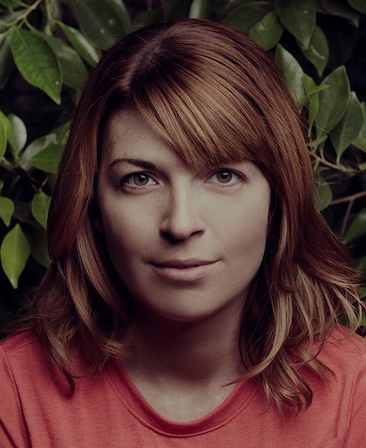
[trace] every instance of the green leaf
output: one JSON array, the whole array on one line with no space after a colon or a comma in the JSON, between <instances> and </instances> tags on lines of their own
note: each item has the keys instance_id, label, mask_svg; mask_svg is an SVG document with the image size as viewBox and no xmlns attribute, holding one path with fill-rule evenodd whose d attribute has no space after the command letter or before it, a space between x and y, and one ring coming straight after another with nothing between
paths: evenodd
<instances>
[{"instance_id":1,"label":"green leaf","mask_svg":"<svg viewBox=\"0 0 366 448\"><path fill-rule=\"evenodd\" d=\"M88 77L88 72L80 57L73 48L72 48L64 42L52 36L47 36L39 32L39 36L45 40L53 50L59 59L62 71L64 84L75 89L80 89L85 83Z\"/></svg>"},{"instance_id":2,"label":"green leaf","mask_svg":"<svg viewBox=\"0 0 366 448\"><path fill-rule=\"evenodd\" d=\"M11 222L11 219L13 215L14 211L14 204L12 200L8 198L4 197L0 197L0 217L3 221L6 226L9 226Z\"/></svg>"},{"instance_id":3,"label":"green leaf","mask_svg":"<svg viewBox=\"0 0 366 448\"><path fill-rule=\"evenodd\" d=\"M0 33L0 45L9 37L9 33L7 32L3 32L5 33ZM1 17L0 20L1 22Z\"/></svg>"},{"instance_id":4,"label":"green leaf","mask_svg":"<svg viewBox=\"0 0 366 448\"><path fill-rule=\"evenodd\" d=\"M320 212L326 209L330 204L333 198L333 194L331 189L329 185L325 180L321 179L319 182L318 187L315 192L315 200L316 206Z\"/></svg>"},{"instance_id":5,"label":"green leaf","mask_svg":"<svg viewBox=\"0 0 366 448\"><path fill-rule=\"evenodd\" d=\"M79 54L89 65L94 66L99 60L101 56L101 52L94 47L77 29L68 26L61 22L58 22L58 24L61 28L69 41L74 48Z\"/></svg>"},{"instance_id":6,"label":"green leaf","mask_svg":"<svg viewBox=\"0 0 366 448\"><path fill-rule=\"evenodd\" d=\"M48 22L52 27L54 21L60 18L62 14L61 3L59 0L48 0L45 5L47 10L47 17L49 18Z\"/></svg>"},{"instance_id":7,"label":"green leaf","mask_svg":"<svg viewBox=\"0 0 366 448\"><path fill-rule=\"evenodd\" d=\"M353 140L358 136L362 126L363 120L363 113L361 105L355 93L352 91L349 104L342 118L330 134L330 139L335 149L337 156L337 163L339 163L341 155L350 145Z\"/></svg>"},{"instance_id":8,"label":"green leaf","mask_svg":"<svg viewBox=\"0 0 366 448\"><path fill-rule=\"evenodd\" d=\"M4 6L10 10L19 6L23 5L23 2L20 0L0 0L0 4Z\"/></svg>"},{"instance_id":9,"label":"green leaf","mask_svg":"<svg viewBox=\"0 0 366 448\"><path fill-rule=\"evenodd\" d=\"M14 157L17 158L18 154L24 147L26 143L27 139L27 132L26 127L23 121L18 117L12 114L7 117L8 119L8 140L10 144Z\"/></svg>"},{"instance_id":10,"label":"green leaf","mask_svg":"<svg viewBox=\"0 0 366 448\"><path fill-rule=\"evenodd\" d=\"M347 0L350 5L355 9L360 12L365 13L366 13L366 5L365 0Z\"/></svg>"},{"instance_id":11,"label":"green leaf","mask_svg":"<svg viewBox=\"0 0 366 448\"><path fill-rule=\"evenodd\" d=\"M366 295L366 287L360 287L359 292L359 297L363 300ZM360 323L360 325L361 327L366 325L366 314L365 310L362 310L362 317Z\"/></svg>"},{"instance_id":12,"label":"green leaf","mask_svg":"<svg viewBox=\"0 0 366 448\"><path fill-rule=\"evenodd\" d=\"M131 30L130 17L122 0L105 0L102 2L99 0L69 0L74 9L78 22L83 33L95 46L103 50L107 50L117 38L122 36Z\"/></svg>"},{"instance_id":13,"label":"green leaf","mask_svg":"<svg viewBox=\"0 0 366 448\"><path fill-rule=\"evenodd\" d=\"M359 27L359 14L353 9L343 0L321 0L318 4L320 12L330 15L341 17L348 20L354 27ZM359 0L362 2L365 0Z\"/></svg>"},{"instance_id":14,"label":"green leaf","mask_svg":"<svg viewBox=\"0 0 366 448\"><path fill-rule=\"evenodd\" d=\"M316 26L310 42L309 48L305 49L300 45L304 54L309 61L314 65L318 73L321 77L328 62L329 56L329 49L328 42L325 35L321 29L317 26Z\"/></svg>"},{"instance_id":15,"label":"green leaf","mask_svg":"<svg viewBox=\"0 0 366 448\"><path fill-rule=\"evenodd\" d=\"M188 17L188 15L192 0L165 0L162 2L163 10L164 20L169 22L175 20Z\"/></svg>"},{"instance_id":16,"label":"green leaf","mask_svg":"<svg viewBox=\"0 0 366 448\"><path fill-rule=\"evenodd\" d=\"M356 259L356 264L355 266L357 270L361 271L365 271L366 274L366 256L359 259ZM366 287L364 290L364 295L366 295Z\"/></svg>"},{"instance_id":17,"label":"green leaf","mask_svg":"<svg viewBox=\"0 0 366 448\"><path fill-rule=\"evenodd\" d=\"M10 47L10 34L8 34L1 39L0 44L0 89L2 89L6 84L12 72L14 65L14 63Z\"/></svg>"},{"instance_id":18,"label":"green leaf","mask_svg":"<svg viewBox=\"0 0 366 448\"><path fill-rule=\"evenodd\" d=\"M330 55L329 53L328 69L331 71L345 63L351 55L356 44L357 32L356 28L344 19L337 17L333 17L328 15L327 20L322 23L322 30L326 35L329 45Z\"/></svg>"},{"instance_id":19,"label":"green leaf","mask_svg":"<svg viewBox=\"0 0 366 448\"><path fill-rule=\"evenodd\" d=\"M364 102L360 104L363 112L363 120L362 125L360 131L355 140L352 141L352 145L353 145L357 148L365 152L366 152L366 105Z\"/></svg>"},{"instance_id":20,"label":"green leaf","mask_svg":"<svg viewBox=\"0 0 366 448\"><path fill-rule=\"evenodd\" d=\"M7 137L8 125L8 121L5 115L0 111L0 162L3 157L5 153L7 146Z\"/></svg>"},{"instance_id":21,"label":"green leaf","mask_svg":"<svg viewBox=\"0 0 366 448\"><path fill-rule=\"evenodd\" d=\"M162 22L163 20L163 14L161 9L156 9L151 11L147 10L143 11L139 13L134 17L133 24L133 29L138 29L142 27L151 25L158 22Z\"/></svg>"},{"instance_id":22,"label":"green leaf","mask_svg":"<svg viewBox=\"0 0 366 448\"><path fill-rule=\"evenodd\" d=\"M7 13L2 13L0 23L0 33L4 33L5 32L10 30L14 22L16 22L19 18L21 16L25 13L23 9L20 10Z\"/></svg>"},{"instance_id":23,"label":"green leaf","mask_svg":"<svg viewBox=\"0 0 366 448\"><path fill-rule=\"evenodd\" d=\"M308 75L304 74L303 81L306 93L307 98L308 98L307 102L308 108L308 135L310 138L312 126L314 125L315 119L319 109L319 95L317 90L317 86L314 80Z\"/></svg>"},{"instance_id":24,"label":"green leaf","mask_svg":"<svg viewBox=\"0 0 366 448\"><path fill-rule=\"evenodd\" d=\"M50 202L50 197L42 192L38 192L40 193L35 194L33 198L31 207L32 213L34 217L41 226L46 230L48 214Z\"/></svg>"},{"instance_id":25,"label":"green leaf","mask_svg":"<svg viewBox=\"0 0 366 448\"><path fill-rule=\"evenodd\" d=\"M249 34L250 29L258 22L264 18L266 14L273 10L273 1L252 1L244 4L241 4L230 11L223 20L223 23L234 28L239 31L245 34Z\"/></svg>"},{"instance_id":26,"label":"green leaf","mask_svg":"<svg viewBox=\"0 0 366 448\"><path fill-rule=\"evenodd\" d=\"M352 222L348 229L344 238L344 242L346 243L359 237L365 234L366 234L366 208L363 208L355 217Z\"/></svg>"},{"instance_id":27,"label":"green leaf","mask_svg":"<svg viewBox=\"0 0 366 448\"><path fill-rule=\"evenodd\" d=\"M302 68L299 63L294 56L293 56L279 44L277 45L275 58L276 64L282 73L293 98L298 108L300 108L304 102L305 98L305 89L303 79L304 73Z\"/></svg>"},{"instance_id":28,"label":"green leaf","mask_svg":"<svg viewBox=\"0 0 366 448\"><path fill-rule=\"evenodd\" d=\"M61 144L64 146L66 145L69 135L69 128L71 123L69 121L53 129L52 131L56 136L56 142Z\"/></svg>"},{"instance_id":29,"label":"green leaf","mask_svg":"<svg viewBox=\"0 0 366 448\"><path fill-rule=\"evenodd\" d=\"M36 34L16 27L14 27L10 44L15 63L18 69L26 81L45 92L56 104L61 104L60 95L62 80L62 75L58 60L55 54L46 42Z\"/></svg>"},{"instance_id":30,"label":"green leaf","mask_svg":"<svg viewBox=\"0 0 366 448\"><path fill-rule=\"evenodd\" d=\"M46 233L44 229L33 227L27 228L27 238L30 244L32 257L41 265L46 268L50 265L50 260L47 248L47 242Z\"/></svg>"},{"instance_id":31,"label":"green leaf","mask_svg":"<svg viewBox=\"0 0 366 448\"><path fill-rule=\"evenodd\" d=\"M348 105L350 98L350 87L348 77L345 69L343 66L338 68L328 75L323 81L321 85L329 87L319 92L319 110L316 118L317 134L317 138L319 138L325 134L329 133L338 123L341 119Z\"/></svg>"},{"instance_id":32,"label":"green leaf","mask_svg":"<svg viewBox=\"0 0 366 448\"><path fill-rule=\"evenodd\" d=\"M283 0L275 0L275 8L280 20L286 29L299 41L300 41L304 49L308 49L310 44L311 38L315 28L316 22L316 12L315 5L313 0L299 0L295 1Z\"/></svg>"},{"instance_id":33,"label":"green leaf","mask_svg":"<svg viewBox=\"0 0 366 448\"><path fill-rule=\"evenodd\" d=\"M23 168L23 163L28 162L29 160L47 147L57 142L57 138L56 134L49 134L47 135L39 138L35 140L29 145L27 147L23 153L21 157L21 165Z\"/></svg>"},{"instance_id":34,"label":"green leaf","mask_svg":"<svg viewBox=\"0 0 366 448\"><path fill-rule=\"evenodd\" d=\"M266 51L274 47L279 41L282 35L283 31L283 27L275 11L271 11L260 21L256 25L250 29L249 33L249 37L253 40Z\"/></svg>"},{"instance_id":35,"label":"green leaf","mask_svg":"<svg viewBox=\"0 0 366 448\"><path fill-rule=\"evenodd\" d=\"M4 272L15 290L18 286L18 282L20 275L23 271L30 254L30 246L19 224L15 224L17 225L7 233L2 242L0 252L2 268L3 268Z\"/></svg>"},{"instance_id":36,"label":"green leaf","mask_svg":"<svg viewBox=\"0 0 366 448\"><path fill-rule=\"evenodd\" d=\"M189 11L188 17L191 18L202 18L209 19L211 14L210 13L210 1L208 0L193 0Z\"/></svg>"},{"instance_id":37,"label":"green leaf","mask_svg":"<svg viewBox=\"0 0 366 448\"><path fill-rule=\"evenodd\" d=\"M46 147L45 149L39 152L28 160L28 162L37 168L48 173L57 173L58 168L63 151L64 145L56 143Z\"/></svg>"}]
</instances>

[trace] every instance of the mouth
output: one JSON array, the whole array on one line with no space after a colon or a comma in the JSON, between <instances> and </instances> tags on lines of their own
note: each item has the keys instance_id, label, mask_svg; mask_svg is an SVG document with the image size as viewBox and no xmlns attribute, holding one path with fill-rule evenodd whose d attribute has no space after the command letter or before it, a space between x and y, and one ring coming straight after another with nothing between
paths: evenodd
<instances>
[{"instance_id":1,"label":"mouth","mask_svg":"<svg viewBox=\"0 0 366 448\"><path fill-rule=\"evenodd\" d=\"M179 282L193 282L201 279L205 277L213 271L218 260L187 259L189 260L168 260L156 263L153 263L153 267L158 274L168 280Z\"/></svg>"},{"instance_id":2,"label":"mouth","mask_svg":"<svg viewBox=\"0 0 366 448\"><path fill-rule=\"evenodd\" d=\"M154 264L155 266L164 268L165 267L169 268L183 269L187 269L196 267L200 266L209 265L214 263L217 261L193 259L189 259L187 260L169 260L161 262L155 263Z\"/></svg>"}]
</instances>

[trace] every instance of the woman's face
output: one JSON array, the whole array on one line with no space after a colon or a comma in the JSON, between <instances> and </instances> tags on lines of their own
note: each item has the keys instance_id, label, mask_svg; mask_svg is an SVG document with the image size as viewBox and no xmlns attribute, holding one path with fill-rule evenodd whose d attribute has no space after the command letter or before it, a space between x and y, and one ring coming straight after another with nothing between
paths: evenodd
<instances>
[{"instance_id":1,"label":"woman's face","mask_svg":"<svg viewBox=\"0 0 366 448\"><path fill-rule=\"evenodd\" d=\"M226 163L199 171L187 165L147 124L140 115L133 111L122 111L115 114L108 123L103 144L97 187L97 197L101 215L96 220L96 228L104 233L108 251L116 271L135 299L142 305L140 309L147 309L165 318L184 321L197 321L231 308L238 310L261 263L265 249L270 198L270 187L260 170L250 162Z\"/></svg>"}]
</instances>

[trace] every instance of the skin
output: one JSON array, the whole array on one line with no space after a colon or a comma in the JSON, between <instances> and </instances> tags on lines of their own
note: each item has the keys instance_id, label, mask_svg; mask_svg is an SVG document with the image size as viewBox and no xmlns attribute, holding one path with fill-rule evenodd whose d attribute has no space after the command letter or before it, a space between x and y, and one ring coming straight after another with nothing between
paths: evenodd
<instances>
[{"instance_id":1,"label":"skin","mask_svg":"<svg viewBox=\"0 0 366 448\"><path fill-rule=\"evenodd\" d=\"M228 163L198 171L187 165L168 145L164 143L136 112L129 110L116 113L107 125L98 175L97 194L100 214L95 223L98 230L104 233L109 254L116 271L136 300L136 313L127 337L135 349L134 356L125 363L125 368L144 397L163 415L179 421L189 421L204 415L223 401L234 387L222 387L242 373L238 345L238 332L241 307L262 260L265 249L270 201L270 187L260 170L248 161Z\"/></svg>"}]
</instances>

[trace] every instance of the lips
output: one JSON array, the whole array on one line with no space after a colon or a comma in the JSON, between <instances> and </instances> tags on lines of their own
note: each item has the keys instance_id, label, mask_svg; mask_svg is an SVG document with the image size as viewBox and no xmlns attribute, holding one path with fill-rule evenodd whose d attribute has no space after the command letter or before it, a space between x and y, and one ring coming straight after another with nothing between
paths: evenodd
<instances>
[{"instance_id":1,"label":"lips","mask_svg":"<svg viewBox=\"0 0 366 448\"><path fill-rule=\"evenodd\" d=\"M152 264L158 275L163 277L168 280L179 282L193 282L202 279L212 272L215 268L217 260L205 260L197 259L177 260L168 260Z\"/></svg>"},{"instance_id":2,"label":"lips","mask_svg":"<svg viewBox=\"0 0 366 448\"><path fill-rule=\"evenodd\" d=\"M212 264L216 261L205 260L193 259L190 259L186 260L170 260L157 263L155 265L159 267L170 267L180 269L184 269L201 266L206 265Z\"/></svg>"}]
</instances>

